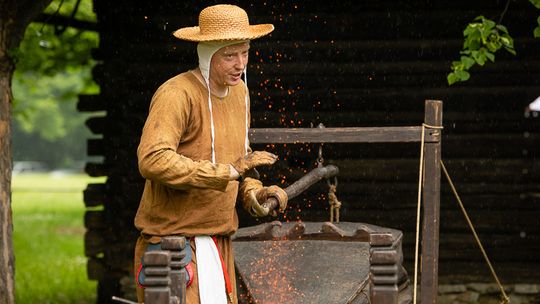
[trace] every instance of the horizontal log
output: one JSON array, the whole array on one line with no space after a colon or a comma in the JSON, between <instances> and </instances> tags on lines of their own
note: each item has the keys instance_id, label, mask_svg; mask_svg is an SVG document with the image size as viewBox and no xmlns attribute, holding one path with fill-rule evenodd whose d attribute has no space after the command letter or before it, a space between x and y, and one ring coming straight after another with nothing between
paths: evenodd
<instances>
[{"instance_id":1,"label":"horizontal log","mask_svg":"<svg viewBox=\"0 0 540 304\"><path fill-rule=\"evenodd\" d=\"M302 129L296 128L250 129L249 139L251 143L304 143L309 142L316 143L365 142L369 143L382 142L417 142L421 141L422 127L390 127L368 128L352 128L306 128ZM439 130L425 131L425 142L438 142L440 134Z\"/></svg>"},{"instance_id":2,"label":"horizontal log","mask_svg":"<svg viewBox=\"0 0 540 304\"><path fill-rule=\"evenodd\" d=\"M137 130L142 130L147 114L147 106L144 107L144 112L138 112L134 110L129 113L120 115L116 115L112 109L107 112L107 116L97 116L87 119L85 123L87 127L91 130L93 134L105 134L109 136L116 136L123 137L130 136L135 137L137 142L141 133ZM123 109L119 109L121 112Z\"/></svg>"},{"instance_id":3,"label":"horizontal log","mask_svg":"<svg viewBox=\"0 0 540 304\"><path fill-rule=\"evenodd\" d=\"M108 176L108 171L106 166L102 163L96 163L90 162L85 164L85 171L89 176L94 177Z\"/></svg>"},{"instance_id":4,"label":"horizontal log","mask_svg":"<svg viewBox=\"0 0 540 304\"><path fill-rule=\"evenodd\" d=\"M84 224L86 229L91 230L104 229L108 227L108 224L105 215L105 211L90 210L85 212L84 219Z\"/></svg>"},{"instance_id":5,"label":"horizontal log","mask_svg":"<svg viewBox=\"0 0 540 304\"><path fill-rule=\"evenodd\" d=\"M360 193L344 193L338 188L337 195L340 201L347 202L348 208L359 209L372 209L375 205L380 212L389 212L396 209L405 209L416 208L417 193L413 191L406 193L400 193L399 200L390 190L382 193L368 195ZM491 210L506 210L510 209L527 210L534 210L540 208L540 195L536 196L530 195L525 194L461 194L460 197L468 209ZM326 193L324 186L320 186L320 192L315 189L307 195L316 196L320 194L325 196L319 201L310 200L311 208L318 209L327 208ZM441 197L441 210L458 209L458 205L454 196L449 193L444 193ZM302 202L303 205L307 204Z\"/></svg>"},{"instance_id":6,"label":"horizontal log","mask_svg":"<svg viewBox=\"0 0 540 304\"><path fill-rule=\"evenodd\" d=\"M394 193L397 198L404 194L417 193L418 181L413 180L409 181L392 181L384 182L380 181L376 182L370 181L358 181L352 182L338 177L339 182L338 193L347 193L356 194L362 197L369 197L375 195L385 195ZM518 182L514 183L493 181L489 183L480 181L476 182L466 182L454 181L459 194L476 195L534 195L540 192L540 184L533 182L528 183ZM285 186L285 187L295 179L281 175L277 178L272 175L269 177L265 171L261 174L264 184L275 184ZM453 193L447 183L442 178L441 193L445 195ZM326 185L318 183L311 188L317 191L327 192L328 189Z\"/></svg>"},{"instance_id":7,"label":"horizontal log","mask_svg":"<svg viewBox=\"0 0 540 304\"><path fill-rule=\"evenodd\" d=\"M453 181L458 184L475 183L484 183L488 192L490 183L498 184L507 182L512 184L540 182L540 165L532 159L491 159L487 158L467 159L455 159L443 160ZM419 159L333 159L327 162L340 168L339 179L348 183L368 184L372 185L377 182L388 184L393 182L400 183L417 183L419 166ZM273 167L260 170L264 180L270 175L272 181L281 180L291 183L306 173L306 166L288 165L290 156L282 161L278 161ZM442 177L443 183L447 183L445 176Z\"/></svg>"},{"instance_id":8,"label":"horizontal log","mask_svg":"<svg viewBox=\"0 0 540 304\"><path fill-rule=\"evenodd\" d=\"M517 235L523 232L537 233L540 228L536 223L537 219L540 215L540 210L534 210L519 211L497 210L489 211L483 210L468 210L469 215L479 233L513 233ZM391 212L382 212L377 209L352 210L348 209L342 205L340 212L340 221L361 222L398 229L407 233L413 230L415 226L416 216L415 209L405 210L402 209ZM469 232L469 228L460 210L445 210L441 215L441 221L440 226L441 231L453 232L458 233ZM328 210L316 210L308 208L293 208L287 210L286 217L281 216L280 220L326 221L330 218ZM247 222L242 224L250 225L253 221L246 217L240 219ZM516 217L520 219L519 223L515 222ZM292 203L290 207L295 207Z\"/></svg>"},{"instance_id":9,"label":"horizontal log","mask_svg":"<svg viewBox=\"0 0 540 304\"><path fill-rule=\"evenodd\" d=\"M479 158L475 159L453 159L443 160L447 168L452 179L456 182L462 183L473 182L502 182L507 181L515 183L518 182L540 182L540 164L532 159L502 159ZM358 159L345 159L343 160L332 160L333 164L340 168L340 172L339 177L351 181L413 181L418 179L419 159L396 159L392 160L384 159L368 159L364 160ZM443 175L443 181L446 181Z\"/></svg>"},{"instance_id":10,"label":"horizontal log","mask_svg":"<svg viewBox=\"0 0 540 304\"><path fill-rule=\"evenodd\" d=\"M466 24L475 18L480 10L486 16L498 16L503 8L499 7L495 10L483 8L477 11L470 9L444 9L434 10L429 6L424 5L399 10L394 7L390 8L369 9L346 2L347 8L340 7L336 9L327 4L314 5L311 9L305 11L301 8L274 6L254 7L250 19L263 23L279 23L280 28L259 43L276 43L293 38L302 38L309 40L371 39L422 38L450 38L461 37L463 28L459 24ZM185 14L152 15L152 19L144 18L145 14L140 11L134 11L131 18L117 18L118 13L102 20L103 25L117 32L116 37L126 33L129 28L137 32L146 32L145 41L158 41L154 36L163 37L176 28L164 30L168 24L175 24L179 26L188 26L197 23L198 10L191 7L181 9ZM532 13L530 8L516 9L515 14L509 14L505 16L505 24L517 27L515 36L530 34L530 29L525 26L527 20L534 23L536 15ZM170 12L177 12L179 8L174 8ZM272 14L259 12L267 12L271 10ZM246 3L244 7L252 7ZM420 21L418 16L423 16ZM110 38L111 43L115 40Z\"/></svg>"},{"instance_id":11,"label":"horizontal log","mask_svg":"<svg viewBox=\"0 0 540 304\"><path fill-rule=\"evenodd\" d=\"M501 86L494 88L488 85L471 87L466 85L449 88L443 83L438 84L438 87L418 87L413 83L409 83L404 87L387 85L383 88L304 88L293 96L285 89L266 88L259 89L253 85L251 91L251 104L254 111L267 110L270 104L275 112L290 113L289 118L296 111L346 112L351 111L383 111L390 112L411 111L424 111L424 99L437 99L445 101L452 100L447 110L469 112L493 112L493 104L497 104L497 109L502 112L509 112L522 111L533 100L540 95L540 88L536 85L521 85ZM132 84L134 88L127 88L122 92L118 88L109 83L101 83L102 90L108 98L120 98L112 95L125 95L124 99L130 98L130 101L121 100L122 105L116 106L117 111L125 111L127 105L133 111L144 112L148 110L148 105L154 92L161 82L143 79L144 84ZM134 97L128 94L135 89L141 91L141 95ZM257 83L255 76L251 76L251 83ZM128 82L133 78L127 78L123 80L118 80ZM133 77L138 77L139 73L134 73ZM162 81L167 81L165 77Z\"/></svg>"},{"instance_id":12,"label":"horizontal log","mask_svg":"<svg viewBox=\"0 0 540 304\"><path fill-rule=\"evenodd\" d=\"M269 103L277 111L288 112L315 109L322 111L357 111L361 110L398 112L403 111L422 111L424 107L423 99L437 99L445 101L452 100L449 109L454 110L483 112L493 110L493 104L497 104L497 110L510 112L523 109L540 94L540 87L534 86L488 87L470 87L466 86L458 87L435 87L431 88L419 87L409 84L407 88L393 87L370 89L347 88L339 89L317 88L306 88L293 99L289 95L289 91L268 89L268 92L261 92L261 98L252 97L252 109L257 110L267 109ZM321 101L316 104L310 103L304 104L301 100L316 101ZM256 96L257 92L252 92L252 96ZM295 107L290 106L294 101Z\"/></svg>"},{"instance_id":13,"label":"horizontal log","mask_svg":"<svg viewBox=\"0 0 540 304\"><path fill-rule=\"evenodd\" d=\"M491 274L486 266L475 261L471 261L467 262L457 262L439 263L439 283L443 284L459 282L463 283L468 282L482 282L493 283L494 281ZM513 262L499 262L494 265L502 284L509 284L515 282L537 284L540 280L540 272L537 271L540 269L540 264L538 261L534 262L526 262L528 263L512 261Z\"/></svg>"},{"instance_id":14,"label":"horizontal log","mask_svg":"<svg viewBox=\"0 0 540 304\"><path fill-rule=\"evenodd\" d=\"M77 104L77 110L81 112L91 112L104 111L106 110L106 106L102 95L85 95L83 94L78 96L79 100Z\"/></svg>"},{"instance_id":15,"label":"horizontal log","mask_svg":"<svg viewBox=\"0 0 540 304\"><path fill-rule=\"evenodd\" d=\"M89 129L92 133L97 135L99 134L103 134L107 127L107 124L110 124L110 119L105 116L94 116L96 117L91 117L86 120L85 124Z\"/></svg>"},{"instance_id":16,"label":"horizontal log","mask_svg":"<svg viewBox=\"0 0 540 304\"><path fill-rule=\"evenodd\" d=\"M86 207L94 207L99 206L104 204L106 200L106 185L104 184L89 184L83 192L83 199Z\"/></svg>"},{"instance_id":17,"label":"horizontal log","mask_svg":"<svg viewBox=\"0 0 540 304\"><path fill-rule=\"evenodd\" d=\"M107 148L104 143L104 139L88 139L87 142L87 155L90 156L105 156L107 152L106 153L106 148Z\"/></svg>"},{"instance_id":18,"label":"horizontal log","mask_svg":"<svg viewBox=\"0 0 540 304\"><path fill-rule=\"evenodd\" d=\"M252 62L248 67L250 74L250 83L259 85L252 85L252 96L258 96L257 92L266 93L266 96L285 97L297 96L307 89L317 92L319 97L331 94L341 98L340 93L351 87L378 92L373 89L385 92L384 86L405 87L416 86L416 90L424 91L428 88L436 86L446 90L447 94L455 89L471 87L471 82L450 88L446 86L445 78L449 70L449 62L455 58L431 60L421 60L414 58L397 57L398 59L389 59L381 61L351 61L347 62L323 61L313 64L299 61L279 63L259 62ZM145 62L128 65L121 59L112 59L108 61L107 71L117 73L120 80L129 79L133 80L123 89L155 87L159 79L165 82L164 75L174 75L181 71L188 71L196 65L195 56L192 63L184 59L185 63L171 67L171 63L155 63L153 71L148 70ZM519 74L532 74L540 71L540 58L531 58L525 62L517 62L513 60L502 60L493 66L486 65L476 73L482 76L491 79L501 86L513 84L520 87L528 82L532 88L536 82L527 79L521 84L508 75ZM106 72L105 67L99 65L94 68L94 72L101 85L114 88L113 83L105 84ZM472 84L478 85L483 84L491 89L500 90L491 86L484 80L474 80ZM321 86L322 80L328 78L329 83ZM324 75L319 78L313 78L313 75ZM432 82L429 82L428 76L432 76ZM269 90L264 92L261 87ZM141 77L135 79L136 74ZM419 82L414 80L423 80Z\"/></svg>"},{"instance_id":19,"label":"horizontal log","mask_svg":"<svg viewBox=\"0 0 540 304\"><path fill-rule=\"evenodd\" d=\"M531 134L527 138L517 134L513 136L504 135L484 136L474 135L462 135L442 136L442 160L461 159L485 159L489 158L500 159L518 159L531 160L536 158L540 153L536 147L540 132L536 134ZM368 143L346 144L324 144L323 155L327 163L331 163L336 160L351 159L387 159L391 161L397 159L406 159L419 160L420 143ZM280 160L286 161L292 167L302 164L315 164L317 157L318 145L301 143L296 145L270 144L252 144L251 147L255 150L266 150L279 156ZM275 164L272 168L277 167Z\"/></svg>"},{"instance_id":20,"label":"horizontal log","mask_svg":"<svg viewBox=\"0 0 540 304\"><path fill-rule=\"evenodd\" d=\"M295 126L305 126L323 124L327 127L371 127L420 125L423 121L424 111L391 113L376 111L349 111L345 112L335 111L296 111L282 113L270 110L251 112L253 128L262 128L281 127L293 121ZM464 134L471 133L482 134L498 132L511 134L516 133L533 132L540 129L540 119L531 118L525 118L523 108L512 112L502 112L470 113L458 112L455 108L453 112L444 112L444 135Z\"/></svg>"},{"instance_id":21,"label":"horizontal log","mask_svg":"<svg viewBox=\"0 0 540 304\"><path fill-rule=\"evenodd\" d=\"M370 62L393 61L403 58L413 58L419 61L426 60L436 60L447 61L455 58L461 49L463 41L454 37L450 39L405 39L383 40L334 40L330 41L290 40L284 40L274 44L269 48L264 44L252 43L250 50L250 69L258 63L263 62L277 64L282 64L290 62L312 62L327 61L329 54L337 55L332 58L332 62ZM101 46L99 50L99 56L108 56L116 58L124 58L135 57L144 62L187 62L196 60L196 51L191 44L178 44L172 47L170 42L164 40L141 43L126 40L122 46L116 44L106 44ZM525 60L534 55L534 51L540 43L531 37L518 37L514 42L515 48L520 50L520 57ZM309 50L309 56L305 56L305 50Z\"/></svg>"},{"instance_id":22,"label":"horizontal log","mask_svg":"<svg viewBox=\"0 0 540 304\"><path fill-rule=\"evenodd\" d=\"M107 265L104 262L102 258L91 257L88 259L87 266L87 273L88 279L93 280L100 280L107 277L108 276L110 276Z\"/></svg>"},{"instance_id":23,"label":"horizontal log","mask_svg":"<svg viewBox=\"0 0 540 304\"><path fill-rule=\"evenodd\" d=\"M88 230L85 234L84 238L85 254L88 257L92 257L104 253L105 249L106 249L107 243L103 234L105 232L98 230Z\"/></svg>"}]
</instances>

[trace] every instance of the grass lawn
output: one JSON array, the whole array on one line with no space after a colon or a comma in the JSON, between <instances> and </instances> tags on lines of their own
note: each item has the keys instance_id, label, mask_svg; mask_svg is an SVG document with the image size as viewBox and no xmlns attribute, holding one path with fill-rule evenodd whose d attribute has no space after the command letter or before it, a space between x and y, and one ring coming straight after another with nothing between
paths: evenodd
<instances>
[{"instance_id":1,"label":"grass lawn","mask_svg":"<svg viewBox=\"0 0 540 304\"><path fill-rule=\"evenodd\" d=\"M21 304L32 303L95 303L97 282L88 280L86 273L86 258L84 254L83 240L84 232L83 217L85 208L82 197L82 191L89 182L101 182L105 179L91 178L83 175L26 174L13 175L12 186L12 202L14 231L13 235L15 256L16 302Z\"/></svg>"}]
</instances>

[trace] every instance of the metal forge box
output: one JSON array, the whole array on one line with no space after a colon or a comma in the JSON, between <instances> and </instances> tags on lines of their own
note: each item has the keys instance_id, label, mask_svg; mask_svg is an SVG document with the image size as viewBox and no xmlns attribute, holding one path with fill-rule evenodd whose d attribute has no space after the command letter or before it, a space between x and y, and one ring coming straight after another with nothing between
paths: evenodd
<instances>
[{"instance_id":1,"label":"metal forge box","mask_svg":"<svg viewBox=\"0 0 540 304\"><path fill-rule=\"evenodd\" d=\"M239 303L411 303L411 290L406 272L402 266L403 256L401 248L403 234L397 230L359 223L344 222L338 223L322 222L307 222L285 223L276 221L251 227L241 228L234 237L235 262L238 280Z\"/></svg>"}]
</instances>

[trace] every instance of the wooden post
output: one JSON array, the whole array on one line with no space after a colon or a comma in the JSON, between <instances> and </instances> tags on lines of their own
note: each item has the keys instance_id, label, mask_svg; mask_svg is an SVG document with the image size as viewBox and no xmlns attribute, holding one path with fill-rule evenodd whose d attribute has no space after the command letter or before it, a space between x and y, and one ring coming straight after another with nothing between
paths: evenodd
<instances>
[{"instance_id":1,"label":"wooden post","mask_svg":"<svg viewBox=\"0 0 540 304\"><path fill-rule=\"evenodd\" d=\"M433 142L425 143L424 149L425 153L424 166L423 199L423 218L422 241L421 276L421 304L428 304L437 303L438 289L438 263L439 241L440 207L440 178L441 142ZM436 129L442 126L442 102L435 100L426 100L425 105L425 114L426 134L438 135L440 140L441 129ZM436 128L428 128L432 126Z\"/></svg>"},{"instance_id":2,"label":"wooden post","mask_svg":"<svg viewBox=\"0 0 540 304\"><path fill-rule=\"evenodd\" d=\"M161 249L169 251L171 258L170 265L171 273L170 271L171 285L170 287L171 291L171 296L177 298L179 304L186 304L186 272L185 268L189 262L186 258L186 241L185 237L177 236L170 236L162 238Z\"/></svg>"},{"instance_id":3,"label":"wooden post","mask_svg":"<svg viewBox=\"0 0 540 304\"><path fill-rule=\"evenodd\" d=\"M145 303L150 304L169 304L171 302L171 291L169 286L171 282L170 275L170 269L169 265L172 257L168 251L157 250L155 251L149 251L144 254L143 259L145 266L145 277L146 275L145 283L146 287L144 292L145 294Z\"/></svg>"}]
</instances>

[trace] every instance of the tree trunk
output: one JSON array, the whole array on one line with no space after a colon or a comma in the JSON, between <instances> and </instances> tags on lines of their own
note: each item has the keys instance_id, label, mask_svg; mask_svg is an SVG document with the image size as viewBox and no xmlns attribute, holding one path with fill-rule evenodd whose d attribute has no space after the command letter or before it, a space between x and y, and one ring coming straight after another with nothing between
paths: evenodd
<instances>
[{"instance_id":1,"label":"tree trunk","mask_svg":"<svg viewBox=\"0 0 540 304\"><path fill-rule=\"evenodd\" d=\"M11 132L10 128L11 110L11 79L13 75L14 65L12 61L7 55L5 49L0 49L0 245L0 303L14 303L14 257L12 247L12 228L11 205L11 170L12 166L11 147ZM0 37L5 38L5 33L4 28L0 28L2 31Z\"/></svg>"},{"instance_id":2,"label":"tree trunk","mask_svg":"<svg viewBox=\"0 0 540 304\"><path fill-rule=\"evenodd\" d=\"M45 0L35 1L29 0L0 0L0 51L0 303L11 304L15 303L14 264L14 259L12 235L11 188L12 163L11 140L11 113L12 99L11 82L15 66L14 61L9 52L20 44L27 26L52 0Z\"/></svg>"}]
</instances>

